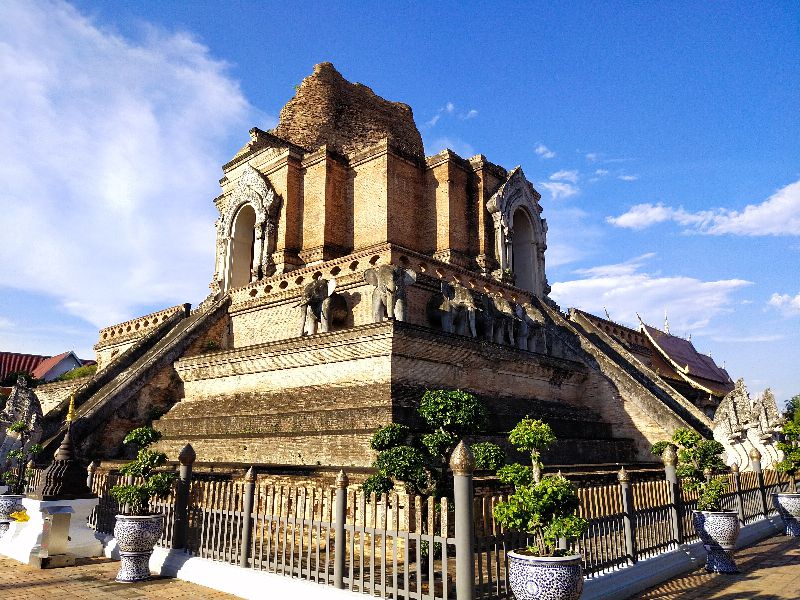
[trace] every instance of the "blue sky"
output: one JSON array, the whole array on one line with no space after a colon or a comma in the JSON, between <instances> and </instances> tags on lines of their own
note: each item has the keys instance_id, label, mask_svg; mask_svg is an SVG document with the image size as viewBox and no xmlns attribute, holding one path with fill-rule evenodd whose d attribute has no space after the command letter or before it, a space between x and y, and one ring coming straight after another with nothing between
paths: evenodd
<instances>
[{"instance_id":1,"label":"blue sky","mask_svg":"<svg viewBox=\"0 0 800 600\"><path fill-rule=\"evenodd\" d=\"M672 333L687 336L757 392L770 385L782 401L800 392L800 35L800 6L796 2L748 3L440 3L95 2L7 2L0 8L0 161L3 252L0 264L0 349L52 354L71 348L89 357L97 328L184 301L200 302L213 272L213 204L223 163L247 140L250 126L274 127L280 109L316 62L331 61L349 80L363 82L384 97L411 104L429 155L448 146L465 157L479 152L508 169L519 164L543 196L544 215L550 224L547 274L561 307L577 306L636 326L636 313L659 327L667 310Z\"/></svg>"}]
</instances>

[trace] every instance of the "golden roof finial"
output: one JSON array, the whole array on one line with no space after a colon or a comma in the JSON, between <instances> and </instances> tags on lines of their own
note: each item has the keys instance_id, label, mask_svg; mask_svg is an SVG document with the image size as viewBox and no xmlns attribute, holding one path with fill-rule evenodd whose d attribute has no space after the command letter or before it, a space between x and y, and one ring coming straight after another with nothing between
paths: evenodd
<instances>
[{"instance_id":1,"label":"golden roof finial","mask_svg":"<svg viewBox=\"0 0 800 600\"><path fill-rule=\"evenodd\" d=\"M74 394L70 395L70 400L66 419L66 423L69 424L74 420L75 413Z\"/></svg>"}]
</instances>

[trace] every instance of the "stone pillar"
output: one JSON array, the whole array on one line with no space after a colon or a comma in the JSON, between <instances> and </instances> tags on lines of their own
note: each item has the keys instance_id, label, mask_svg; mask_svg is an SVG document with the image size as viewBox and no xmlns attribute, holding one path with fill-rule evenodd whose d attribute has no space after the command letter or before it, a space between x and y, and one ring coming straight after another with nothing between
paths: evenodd
<instances>
[{"instance_id":1,"label":"stone pillar","mask_svg":"<svg viewBox=\"0 0 800 600\"><path fill-rule=\"evenodd\" d=\"M473 492L473 474L475 467L475 460L469 448L462 439L453 451L450 461L450 465L454 478L455 536L456 568L456 597L460 600L473 600L475 588L474 543Z\"/></svg>"},{"instance_id":2,"label":"stone pillar","mask_svg":"<svg viewBox=\"0 0 800 600\"><path fill-rule=\"evenodd\" d=\"M680 483L678 479L676 470L677 462L677 454L675 446L669 444L662 454L662 460L664 464L665 472L665 478L670 483L669 490L671 505L670 512L674 538L677 544L682 544L684 540L681 518L684 513Z\"/></svg>"},{"instance_id":3,"label":"stone pillar","mask_svg":"<svg viewBox=\"0 0 800 600\"><path fill-rule=\"evenodd\" d=\"M345 527L347 508L347 488L350 481L342 469L336 478L335 517L334 587L338 589L344 589L344 573L346 554L346 544Z\"/></svg>"},{"instance_id":4,"label":"stone pillar","mask_svg":"<svg viewBox=\"0 0 800 600\"><path fill-rule=\"evenodd\" d=\"M240 553L240 566L245 568L249 566L250 551L253 519L253 507L256 483L256 476L251 465L245 476L245 480L243 506L243 522Z\"/></svg>"},{"instance_id":5,"label":"stone pillar","mask_svg":"<svg viewBox=\"0 0 800 600\"><path fill-rule=\"evenodd\" d=\"M97 470L99 466L99 462L95 460L90 463L87 468L87 475L86 486L92 491L95 476Z\"/></svg>"},{"instance_id":6,"label":"stone pillar","mask_svg":"<svg viewBox=\"0 0 800 600\"><path fill-rule=\"evenodd\" d=\"M761 454L758 449L754 447L749 454L751 468L756 475L761 507L761 511L764 518L767 518L768 510L764 477L761 462Z\"/></svg>"},{"instance_id":7,"label":"stone pillar","mask_svg":"<svg viewBox=\"0 0 800 600\"><path fill-rule=\"evenodd\" d=\"M731 467L731 471L733 475L733 481L735 504L740 526L744 526L745 522L741 489L741 482L740 469L738 463L734 463Z\"/></svg>"},{"instance_id":8,"label":"stone pillar","mask_svg":"<svg viewBox=\"0 0 800 600\"><path fill-rule=\"evenodd\" d=\"M622 467L617 475L619 484L622 503L624 532L625 538L626 552L632 564L637 562L636 533L636 521L633 494L631 486L629 473Z\"/></svg>"},{"instance_id":9,"label":"stone pillar","mask_svg":"<svg viewBox=\"0 0 800 600\"><path fill-rule=\"evenodd\" d=\"M196 454L191 444L187 443L182 449L178 457L180 463L178 480L176 485L175 504L175 516L173 524L172 547L179 549L184 549L187 547L188 535L188 506L190 493L192 472L192 466L196 459Z\"/></svg>"}]
</instances>

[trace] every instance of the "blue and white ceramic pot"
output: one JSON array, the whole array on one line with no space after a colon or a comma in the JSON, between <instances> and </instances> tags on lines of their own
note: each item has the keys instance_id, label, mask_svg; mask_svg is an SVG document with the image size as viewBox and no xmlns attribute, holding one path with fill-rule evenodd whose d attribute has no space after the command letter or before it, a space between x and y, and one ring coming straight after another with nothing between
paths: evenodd
<instances>
[{"instance_id":1,"label":"blue and white ceramic pot","mask_svg":"<svg viewBox=\"0 0 800 600\"><path fill-rule=\"evenodd\" d=\"M772 495L774 505L784 522L786 535L794 537L800 537L800 493L778 493Z\"/></svg>"},{"instance_id":2,"label":"blue and white ceramic pot","mask_svg":"<svg viewBox=\"0 0 800 600\"><path fill-rule=\"evenodd\" d=\"M542 557L530 555L524 550L510 551L507 556L509 565L509 584L517 600L578 600L581 596L583 589L582 555L573 555L562 557Z\"/></svg>"},{"instance_id":3,"label":"blue and white ceramic pot","mask_svg":"<svg viewBox=\"0 0 800 600\"><path fill-rule=\"evenodd\" d=\"M15 494L4 494L0 496L0 538L8 531L11 521L10 514L25 509L21 502L23 495Z\"/></svg>"},{"instance_id":4,"label":"blue and white ceramic pot","mask_svg":"<svg viewBox=\"0 0 800 600\"><path fill-rule=\"evenodd\" d=\"M733 553L740 528L738 516L735 511L693 511L693 523L696 531L702 542L707 553L706 570L710 572L727 573L735 573L739 572L733 558Z\"/></svg>"},{"instance_id":5,"label":"blue and white ceramic pot","mask_svg":"<svg viewBox=\"0 0 800 600\"><path fill-rule=\"evenodd\" d=\"M117 515L114 530L114 535L119 547L121 565L116 580L124 583L140 581L150 579L149 560L155 544L159 539L164 528L164 515L158 514L140 516L124 515Z\"/></svg>"}]
</instances>

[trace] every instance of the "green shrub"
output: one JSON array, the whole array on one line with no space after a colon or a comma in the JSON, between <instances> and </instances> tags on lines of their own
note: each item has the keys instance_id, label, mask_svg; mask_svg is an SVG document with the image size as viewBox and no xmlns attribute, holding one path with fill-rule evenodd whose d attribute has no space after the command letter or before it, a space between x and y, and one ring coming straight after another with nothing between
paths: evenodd
<instances>
[{"instance_id":1,"label":"green shrub","mask_svg":"<svg viewBox=\"0 0 800 600\"><path fill-rule=\"evenodd\" d=\"M698 510L715 511L721 510L722 497L727 489L727 481L715 476L728 469L720 455L724 452L724 446L717 441L704 439L700 434L695 431L686 429L678 429L674 433L670 442L658 442L652 446L651 453L660 454L670 445L676 446L678 462L676 468L676 475L683 480L685 489L691 491L698 490Z\"/></svg>"},{"instance_id":2,"label":"green shrub","mask_svg":"<svg viewBox=\"0 0 800 600\"><path fill-rule=\"evenodd\" d=\"M169 472L156 472L156 469L166 463L166 454L151 450L146 447L160 439L161 433L150 427L142 427L133 430L125 437L124 442L136 445L140 448L135 459L121 467L120 472L125 475L142 478L142 483L118 485L111 488L110 493L116 499L124 513L132 515L143 515L148 514L150 500L154 498L165 498L171 491L176 474Z\"/></svg>"},{"instance_id":3,"label":"green shrub","mask_svg":"<svg viewBox=\"0 0 800 600\"><path fill-rule=\"evenodd\" d=\"M30 427L23 421L19 421L9 424L7 430L18 434L20 448L7 452L6 470L0 477L10 488L10 494L23 494L32 474L27 465L37 455L42 452L43 448L39 443L29 444L30 436Z\"/></svg>"},{"instance_id":4,"label":"green shrub","mask_svg":"<svg viewBox=\"0 0 800 600\"><path fill-rule=\"evenodd\" d=\"M495 471L503 466L505 459L505 454L501 448L497 444L490 442L481 442L472 445L470 448L475 459L476 468L486 470L491 470Z\"/></svg>"},{"instance_id":5,"label":"green shrub","mask_svg":"<svg viewBox=\"0 0 800 600\"><path fill-rule=\"evenodd\" d=\"M75 368L62 374L53 381L66 381L80 378L96 374L98 366L94 364L92 365L87 365Z\"/></svg>"},{"instance_id":6,"label":"green shrub","mask_svg":"<svg viewBox=\"0 0 800 600\"><path fill-rule=\"evenodd\" d=\"M370 441L370 447L375 450L380 451L388 449L392 447L404 444L409 435L410 431L407 426L395 423L379 428L373 435Z\"/></svg>"},{"instance_id":7,"label":"green shrub","mask_svg":"<svg viewBox=\"0 0 800 600\"><path fill-rule=\"evenodd\" d=\"M557 548L559 538L573 538L581 536L588 525L587 521L576 514L579 504L577 491L573 484L560 475L542 477L540 457L542 451L554 443L556 438L548 424L526 417L509 433L509 439L519 450L528 452L531 457L531 467L518 464L507 465L498 470L498 476L504 483L514 483L515 491L509 497L508 501L497 504L493 512L498 523L506 528L529 533L533 541L528 549L531 553L541 556L553 556L560 552Z\"/></svg>"},{"instance_id":8,"label":"green shrub","mask_svg":"<svg viewBox=\"0 0 800 600\"><path fill-rule=\"evenodd\" d=\"M374 493L379 497L384 493L389 493L393 488L393 483L392 479L380 473L375 473L367 478L364 482L361 487L366 496L369 497Z\"/></svg>"}]
</instances>

